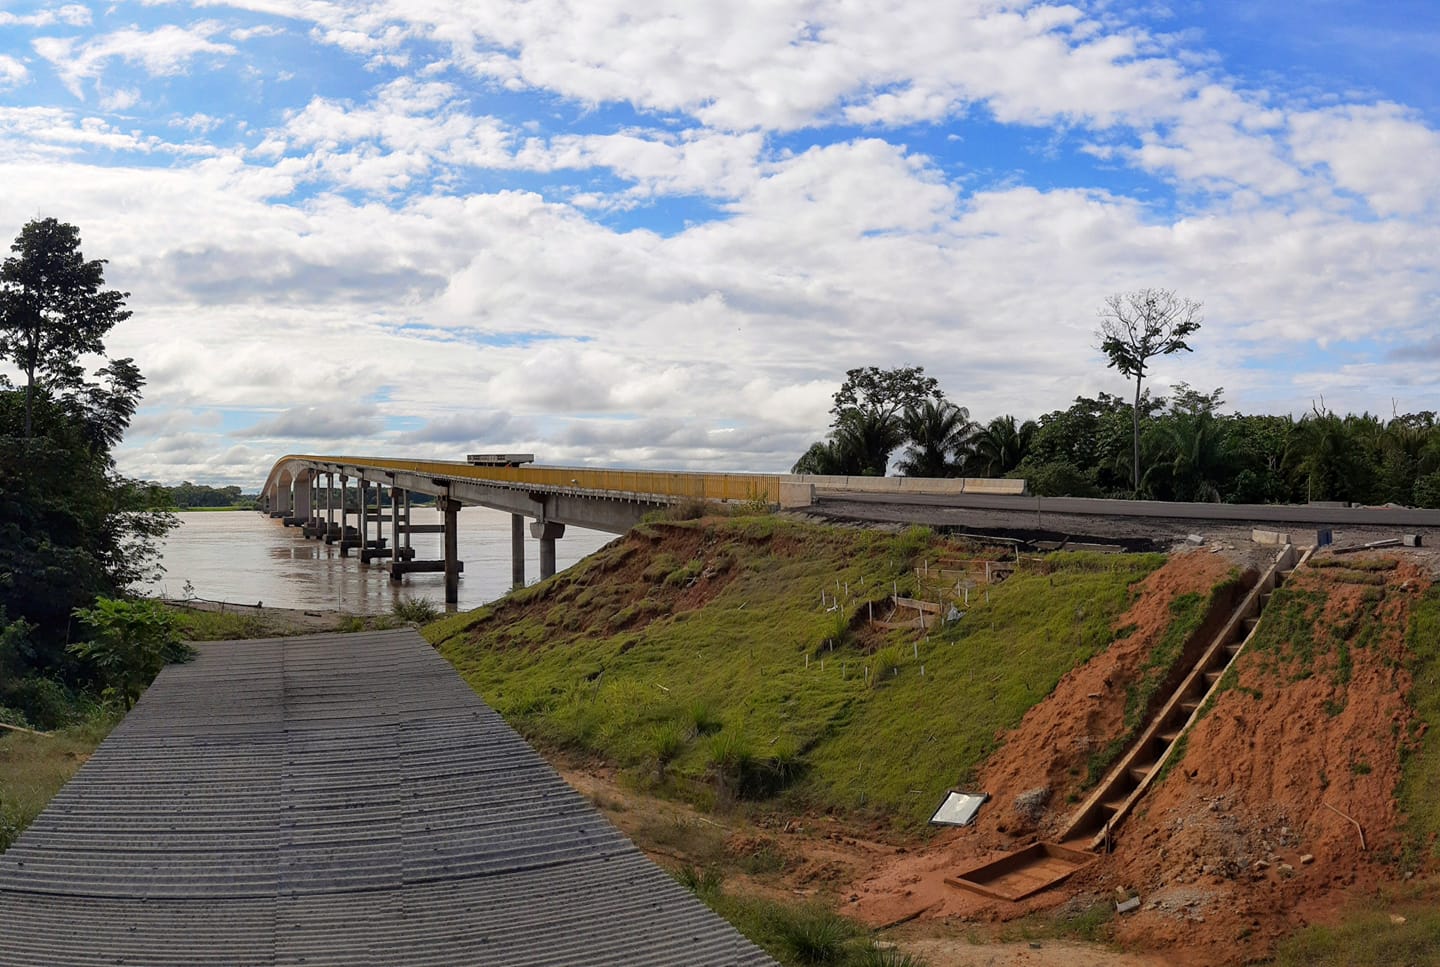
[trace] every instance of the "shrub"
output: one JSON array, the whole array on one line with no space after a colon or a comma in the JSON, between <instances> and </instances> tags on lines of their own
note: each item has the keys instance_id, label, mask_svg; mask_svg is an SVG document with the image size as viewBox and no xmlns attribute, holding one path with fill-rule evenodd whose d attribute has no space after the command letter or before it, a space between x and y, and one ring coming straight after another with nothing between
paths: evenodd
<instances>
[{"instance_id":1,"label":"shrub","mask_svg":"<svg viewBox=\"0 0 1440 967\"><path fill-rule=\"evenodd\" d=\"M650 730L647 745L655 758L660 772L684 750L687 739L686 731L681 724L674 721L666 721L653 725Z\"/></svg>"},{"instance_id":2,"label":"shrub","mask_svg":"<svg viewBox=\"0 0 1440 967\"><path fill-rule=\"evenodd\" d=\"M9 723L31 727L43 731L49 731L66 725L73 719L75 712L74 698L65 687L54 680L38 676L28 676L5 686L5 704L20 715L21 721ZM5 714L0 710L0 722L5 720Z\"/></svg>"},{"instance_id":3,"label":"shrub","mask_svg":"<svg viewBox=\"0 0 1440 967\"><path fill-rule=\"evenodd\" d=\"M425 597L401 600L392 607L392 614L402 621L415 624L428 624L438 619L441 614L440 610L433 601Z\"/></svg>"},{"instance_id":4,"label":"shrub","mask_svg":"<svg viewBox=\"0 0 1440 967\"><path fill-rule=\"evenodd\" d=\"M862 949L852 958L851 963L858 967L925 967L925 961L893 948L882 948L871 945Z\"/></svg>"},{"instance_id":5,"label":"shrub","mask_svg":"<svg viewBox=\"0 0 1440 967\"><path fill-rule=\"evenodd\" d=\"M689 863L672 871L672 875L689 891L701 897L713 896L719 893L723 883L723 875L719 870L713 867L697 868Z\"/></svg>"},{"instance_id":6,"label":"shrub","mask_svg":"<svg viewBox=\"0 0 1440 967\"><path fill-rule=\"evenodd\" d=\"M187 661L194 657L195 651L180 639L175 627L175 617L157 601L148 600L128 601L101 597L91 609L75 609L74 615L92 630L94 636L91 640L74 643L67 649L90 665L95 671L104 697L131 706L166 663Z\"/></svg>"},{"instance_id":7,"label":"shrub","mask_svg":"<svg viewBox=\"0 0 1440 967\"><path fill-rule=\"evenodd\" d=\"M705 701L695 701L689 705L686 711L686 716L692 735L697 737L710 735L720 731L723 725L721 720L710 703Z\"/></svg>"},{"instance_id":8,"label":"shrub","mask_svg":"<svg viewBox=\"0 0 1440 967\"><path fill-rule=\"evenodd\" d=\"M834 913L822 908L813 907L784 912L775 918L774 927L780 946L797 963L809 965L843 964L847 958L847 943L856 931L855 927Z\"/></svg>"}]
</instances>

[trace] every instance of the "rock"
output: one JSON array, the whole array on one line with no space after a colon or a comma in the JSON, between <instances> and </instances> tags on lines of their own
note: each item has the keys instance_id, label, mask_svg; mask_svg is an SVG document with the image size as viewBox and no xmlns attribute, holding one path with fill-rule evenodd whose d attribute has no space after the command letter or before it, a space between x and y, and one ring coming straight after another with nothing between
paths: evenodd
<instances>
[{"instance_id":1,"label":"rock","mask_svg":"<svg viewBox=\"0 0 1440 967\"><path fill-rule=\"evenodd\" d=\"M1307 854L1300 856L1299 862L1303 865L1307 865L1313 863L1315 858L1312 854Z\"/></svg>"}]
</instances>

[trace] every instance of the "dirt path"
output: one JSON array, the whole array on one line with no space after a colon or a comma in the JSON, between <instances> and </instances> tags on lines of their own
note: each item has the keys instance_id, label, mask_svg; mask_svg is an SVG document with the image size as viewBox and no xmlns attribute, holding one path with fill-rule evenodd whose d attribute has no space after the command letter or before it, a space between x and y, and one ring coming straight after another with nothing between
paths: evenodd
<instances>
[{"instance_id":1,"label":"dirt path","mask_svg":"<svg viewBox=\"0 0 1440 967\"><path fill-rule=\"evenodd\" d=\"M917 845L892 842L873 830L842 822L832 817L798 815L785 820L773 814L710 816L679 802L655 799L617 782L614 771L602 765L569 761L551 756L551 761L570 784L588 798L655 861L670 869L684 864L723 869L726 890L783 900L834 903L841 914L854 916L857 897L842 892L847 884L915 849ZM1014 941L998 939L1000 927L984 923L960 924L943 920L925 920L880 931L879 937L902 951L922 958L931 967L1174 967L1175 958L1119 953L1105 946L1058 939Z\"/></svg>"}]
</instances>

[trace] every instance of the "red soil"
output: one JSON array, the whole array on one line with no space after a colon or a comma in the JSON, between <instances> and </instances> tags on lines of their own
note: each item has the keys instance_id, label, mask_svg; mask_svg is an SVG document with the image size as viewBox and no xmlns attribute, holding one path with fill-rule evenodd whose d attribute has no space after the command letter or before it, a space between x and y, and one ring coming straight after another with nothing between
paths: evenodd
<instances>
[{"instance_id":1,"label":"red soil","mask_svg":"<svg viewBox=\"0 0 1440 967\"><path fill-rule=\"evenodd\" d=\"M1060 886L1019 903L989 900L943 884L944 877L1052 834L1074 807L1090 751L1120 734L1125 691L1169 621L1169 602L1184 592L1207 593L1231 566L1217 555L1192 553L1175 557L1140 586L1141 596L1118 625L1135 624L1138 630L1063 679L1049 698L1030 711L983 770L979 787L993 794L972 828L944 832L922 850L898 855L850 887L850 912L877 926L914 918L1001 921L1044 910L1060 912L1114 899L1117 887L1139 892L1142 908L1115 921L1115 937L1128 948L1161 949L1170 965L1240 963L1268 955L1276 939L1311 921L1330 919L1347 902L1401 876L1394 860L1401 820L1393 794L1400 777L1400 756L1410 728L1403 638L1411 606L1430 578L1412 563L1381 573L1383 586L1351 582L1366 579L1344 569L1301 569L1289 587L1317 593L1309 660L1291 643L1244 651L1236 662L1239 681L1189 733L1182 760L1152 789L1120 832L1115 851ZM1016 796L1041 787L1051 790L1047 805L1031 820L1016 812ZM1346 629L1374 628L1373 638L1348 641L1351 669L1346 683L1337 658ZM1364 829L1365 849L1354 825L1333 809L1357 819Z\"/></svg>"}]
</instances>

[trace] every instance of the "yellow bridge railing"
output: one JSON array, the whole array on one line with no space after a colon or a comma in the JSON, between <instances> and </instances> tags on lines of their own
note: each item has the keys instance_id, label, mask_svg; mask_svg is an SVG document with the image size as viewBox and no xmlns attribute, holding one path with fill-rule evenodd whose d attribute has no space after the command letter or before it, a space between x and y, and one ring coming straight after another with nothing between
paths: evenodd
<instances>
[{"instance_id":1,"label":"yellow bridge railing","mask_svg":"<svg viewBox=\"0 0 1440 967\"><path fill-rule=\"evenodd\" d=\"M576 468L538 466L504 467L477 466L457 461L422 461L344 456L289 455L278 460L265 486L268 492L283 464L290 461L407 472L435 477L520 486L531 485L555 490L575 492L639 494L674 499L687 498L739 501L754 500L777 501L781 482L789 478L777 474L713 473Z\"/></svg>"}]
</instances>

